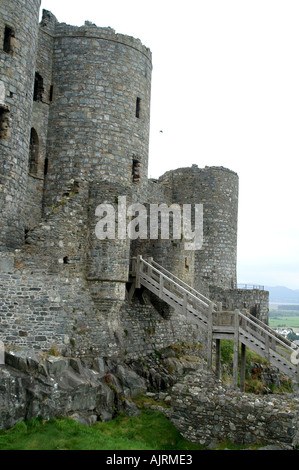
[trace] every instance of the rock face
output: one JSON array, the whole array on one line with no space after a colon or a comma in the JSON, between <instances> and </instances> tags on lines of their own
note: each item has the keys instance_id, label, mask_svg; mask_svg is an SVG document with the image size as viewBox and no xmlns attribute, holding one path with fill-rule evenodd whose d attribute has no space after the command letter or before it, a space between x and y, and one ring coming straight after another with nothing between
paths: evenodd
<instances>
[{"instance_id":1,"label":"rock face","mask_svg":"<svg viewBox=\"0 0 299 470\"><path fill-rule=\"evenodd\" d=\"M175 348L170 346L170 347L161 349L158 355L150 355L146 357L141 361L129 361L128 364L137 374L145 379L148 391L157 393L167 391L169 392L174 385L190 372L198 370L201 366L202 362L200 350L195 345L194 347L190 346L183 351L185 352L180 352Z\"/></svg>"},{"instance_id":2,"label":"rock face","mask_svg":"<svg viewBox=\"0 0 299 470\"><path fill-rule=\"evenodd\" d=\"M85 424L91 424L97 420L105 421L112 419L116 412L121 410L131 415L138 415L137 406L129 400L146 390L145 381L133 371L122 364L101 358L94 360L90 368L83 365L79 359L51 356L46 357L33 352L11 351L5 353L5 365L0 365L0 429L6 429L12 427L19 421L41 416L46 419L61 416L71 417Z\"/></svg>"},{"instance_id":3,"label":"rock face","mask_svg":"<svg viewBox=\"0 0 299 470\"><path fill-rule=\"evenodd\" d=\"M17 422L38 417L49 419L60 416L70 417L86 425L92 425L96 420L105 421L111 420L119 410L132 416L137 416L139 411L132 398L144 393L158 402L149 406L154 409L158 409L164 413L187 440L199 443L211 449L215 442L227 439L237 444L253 444L262 442L286 449L294 448L299 442L299 398L292 394L255 395L238 391L226 386L208 370L197 349L189 349L189 354L172 346L161 351L159 355L151 355L141 361L131 361L127 364L118 360L99 357L89 359L47 355L27 350L13 350L5 352L5 364L0 366L0 429L12 428ZM159 406L164 401L169 407Z\"/></svg>"}]
</instances>

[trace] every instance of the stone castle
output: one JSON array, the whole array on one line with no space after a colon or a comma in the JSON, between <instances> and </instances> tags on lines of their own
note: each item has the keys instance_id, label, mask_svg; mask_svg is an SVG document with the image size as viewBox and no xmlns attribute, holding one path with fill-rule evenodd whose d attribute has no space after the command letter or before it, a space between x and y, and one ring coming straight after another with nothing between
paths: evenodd
<instances>
[{"instance_id":1,"label":"stone castle","mask_svg":"<svg viewBox=\"0 0 299 470\"><path fill-rule=\"evenodd\" d=\"M138 255L151 258L215 302L221 302L225 309L245 308L262 321L268 323L268 293L261 289L238 289L236 269L237 257L238 177L236 173L224 167L182 168L167 172L157 180L148 179L148 160L152 63L151 52L136 39L87 22L80 27L59 23L53 14L44 10L39 24L40 1L2 0L0 8L0 142L1 168L0 191L1 206L0 229L0 339L5 344L47 351L54 347L66 355L138 358L175 343L183 341L195 342L201 339L201 331L183 317L140 288L131 299L129 294L132 283L132 260ZM105 201L117 207L120 196L127 196L127 202L179 204L203 204L203 247L196 251L184 250L184 239L172 240L99 240L95 235L96 207Z\"/></svg>"}]
</instances>

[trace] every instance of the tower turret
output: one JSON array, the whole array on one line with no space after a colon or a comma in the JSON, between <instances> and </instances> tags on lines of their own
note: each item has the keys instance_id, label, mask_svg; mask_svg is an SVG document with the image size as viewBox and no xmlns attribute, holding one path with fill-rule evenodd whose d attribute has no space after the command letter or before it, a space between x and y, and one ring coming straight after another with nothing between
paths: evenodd
<instances>
[{"instance_id":1,"label":"tower turret","mask_svg":"<svg viewBox=\"0 0 299 470\"><path fill-rule=\"evenodd\" d=\"M45 201L48 208L52 205L68 180L85 178L90 181L108 180L117 184L131 184L141 194L147 179L150 109L151 63L151 52L137 39L116 33L112 28L101 28L87 21L84 26L79 27L62 24L57 24L55 33L53 74L54 99L51 105L49 121L47 157L49 162L46 185Z\"/></svg>"},{"instance_id":2,"label":"tower turret","mask_svg":"<svg viewBox=\"0 0 299 470\"><path fill-rule=\"evenodd\" d=\"M1 0L0 29L0 173L1 177L0 184L0 250L10 250L20 247L24 241L24 206L27 183L31 124L35 68L40 0L27 0L26 4L20 0Z\"/></svg>"},{"instance_id":3,"label":"tower turret","mask_svg":"<svg viewBox=\"0 0 299 470\"><path fill-rule=\"evenodd\" d=\"M237 275L236 271L237 259L238 196L239 179L236 173L223 167L212 167L198 168L196 164L189 168L182 168L165 173L159 180L165 190L165 194L170 201L180 204L203 204L203 241L202 248L194 252L194 261L193 272L195 288L209 295L209 286L216 286L225 289L233 289L237 287Z\"/></svg>"}]
</instances>

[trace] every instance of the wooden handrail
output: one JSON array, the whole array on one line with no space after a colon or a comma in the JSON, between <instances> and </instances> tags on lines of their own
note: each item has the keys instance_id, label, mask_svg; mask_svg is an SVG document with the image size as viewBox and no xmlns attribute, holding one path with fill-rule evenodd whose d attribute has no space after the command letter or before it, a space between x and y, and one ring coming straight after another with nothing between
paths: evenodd
<instances>
[{"instance_id":1,"label":"wooden handrail","mask_svg":"<svg viewBox=\"0 0 299 470\"><path fill-rule=\"evenodd\" d=\"M294 350L295 349L296 350L297 348L295 344L286 338L283 337L276 332L269 326L257 318L255 317L247 311L244 315L247 317L252 319L255 324L259 324L262 328L266 330L272 335L276 337L280 340L283 341L284 345L287 345Z\"/></svg>"},{"instance_id":2,"label":"wooden handrail","mask_svg":"<svg viewBox=\"0 0 299 470\"><path fill-rule=\"evenodd\" d=\"M161 276L167 280L171 283L173 283L178 287L182 290L181 291L195 300L200 302L207 308L209 308L210 303L211 304L215 305L212 301L206 298L206 302L204 301L199 297L198 297L188 290L181 286L172 279L158 269L156 268L151 264L146 261L141 257L140 258L140 270L142 275L142 273L141 266L144 265L151 268L153 270L157 272L159 276Z\"/></svg>"},{"instance_id":3,"label":"wooden handrail","mask_svg":"<svg viewBox=\"0 0 299 470\"><path fill-rule=\"evenodd\" d=\"M191 291L193 292L195 296L197 296L205 301L206 301L207 304L209 304L210 300L202 294L197 291L182 280L178 278L170 272L153 260L152 259L150 264L155 265L158 269L167 273L168 277L175 279L175 280L179 285L181 284L185 286L186 290Z\"/></svg>"},{"instance_id":4,"label":"wooden handrail","mask_svg":"<svg viewBox=\"0 0 299 470\"><path fill-rule=\"evenodd\" d=\"M298 349L295 345L292 347L276 336L271 333L271 332L257 324L255 321L251 320L248 316L243 314L244 313L239 312L239 316L242 318L243 318L248 322L252 324L256 327L258 326L259 331L265 333L268 337L273 339L276 343L278 343L285 348L289 349L292 353L296 350Z\"/></svg>"},{"instance_id":5,"label":"wooden handrail","mask_svg":"<svg viewBox=\"0 0 299 470\"><path fill-rule=\"evenodd\" d=\"M207 329L209 346L208 349L209 353L208 362L211 362L210 354L213 335L226 334L232 334L235 341L235 348L239 340L245 344L253 340L255 341L255 349L266 356L268 360L280 365L287 373L296 375L296 366L291 361L289 356L299 349L295 344L281 336L267 325L246 311L245 313L238 310L231 312L225 312L217 311L215 303L178 278L154 261L153 259L149 262L138 256L136 266L136 287L138 288L142 284L156 294L163 300L169 303L172 307L177 308L186 315L192 315ZM230 313L233 317L232 324L221 324L220 318L228 318ZM212 321L216 319L216 324ZM282 363L282 359L287 362ZM282 353L285 352L286 356Z\"/></svg>"}]
</instances>

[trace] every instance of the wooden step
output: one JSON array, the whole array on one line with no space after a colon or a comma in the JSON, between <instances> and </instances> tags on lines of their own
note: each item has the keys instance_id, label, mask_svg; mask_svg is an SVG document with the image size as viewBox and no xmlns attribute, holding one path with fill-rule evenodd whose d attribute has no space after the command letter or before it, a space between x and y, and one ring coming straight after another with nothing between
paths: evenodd
<instances>
[{"instance_id":1,"label":"wooden step","mask_svg":"<svg viewBox=\"0 0 299 470\"><path fill-rule=\"evenodd\" d=\"M140 261L139 270L136 270L136 277L143 286L156 295L177 311L185 316L191 322L206 330L212 327L212 339L234 339L236 331L234 326L228 325L215 325L211 326L210 317L213 307L213 303L208 299L182 281L163 269L164 272L152 266L144 261L141 256ZM248 332L241 327L238 332L239 341L266 359L278 368L281 372L290 377L295 375L296 367L283 356L279 354L279 350L284 346L283 339L279 339L278 334L272 335L271 330L267 325L263 326L260 322L249 315L245 317L244 314L239 313L239 317L249 330ZM277 345L277 351L275 351L265 344L265 338ZM142 263L147 266L147 273L143 272ZM225 318L224 323L230 323L232 317L228 317L229 321ZM223 317L217 317L222 318L221 323L223 323Z\"/></svg>"}]
</instances>

